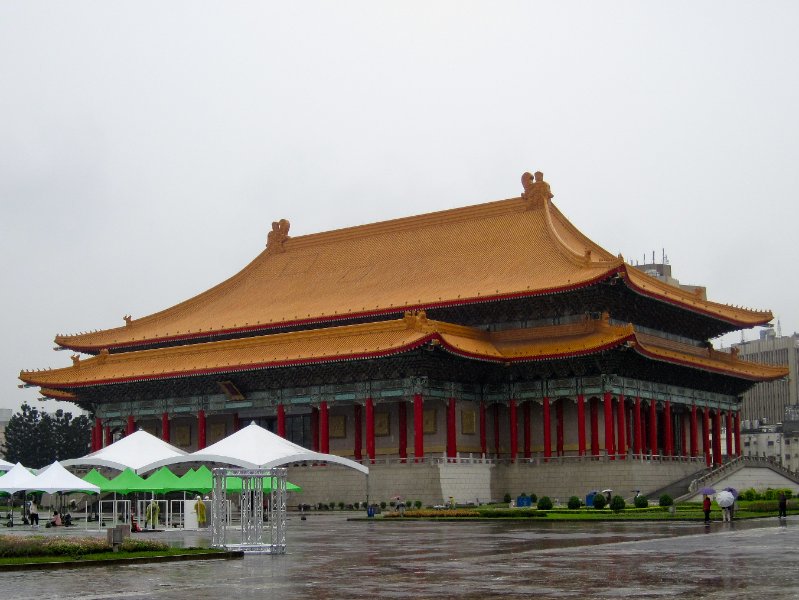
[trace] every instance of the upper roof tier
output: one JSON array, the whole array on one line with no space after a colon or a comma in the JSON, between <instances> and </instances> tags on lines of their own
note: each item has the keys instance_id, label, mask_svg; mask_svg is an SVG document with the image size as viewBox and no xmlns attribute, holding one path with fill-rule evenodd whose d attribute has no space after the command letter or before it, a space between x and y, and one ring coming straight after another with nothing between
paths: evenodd
<instances>
[{"instance_id":1,"label":"upper roof tier","mask_svg":"<svg viewBox=\"0 0 799 600\"><path fill-rule=\"evenodd\" d=\"M105 348L114 351L205 340L219 336L251 335L289 327L319 326L326 323L443 307L559 293L588 286L617 275L634 291L729 324L731 330L765 323L773 319L770 312L749 310L710 302L694 294L663 283L631 267L583 235L554 206L549 197L536 196L528 180L522 197L293 238L288 236L289 223L284 220L273 223L266 249L239 273L207 291L163 311L136 320L126 316L123 327L74 335L58 335L55 340L59 346L94 354Z\"/></svg>"}]
</instances>

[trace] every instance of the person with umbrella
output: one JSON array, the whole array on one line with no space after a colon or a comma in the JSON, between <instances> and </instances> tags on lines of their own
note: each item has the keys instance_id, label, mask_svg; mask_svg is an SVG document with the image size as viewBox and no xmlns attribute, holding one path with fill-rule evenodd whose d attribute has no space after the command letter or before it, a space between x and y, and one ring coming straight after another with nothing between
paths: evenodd
<instances>
[{"instance_id":1,"label":"person with umbrella","mask_svg":"<svg viewBox=\"0 0 799 600\"><path fill-rule=\"evenodd\" d=\"M787 518L787 498L786 494L783 490L779 495L778 500L778 507L779 511L778 518L781 519Z\"/></svg>"},{"instance_id":2,"label":"person with umbrella","mask_svg":"<svg viewBox=\"0 0 799 600\"><path fill-rule=\"evenodd\" d=\"M732 519L732 506L735 500L734 496L730 491L724 490L716 494L716 502L722 509L723 522L730 522Z\"/></svg>"}]
</instances>

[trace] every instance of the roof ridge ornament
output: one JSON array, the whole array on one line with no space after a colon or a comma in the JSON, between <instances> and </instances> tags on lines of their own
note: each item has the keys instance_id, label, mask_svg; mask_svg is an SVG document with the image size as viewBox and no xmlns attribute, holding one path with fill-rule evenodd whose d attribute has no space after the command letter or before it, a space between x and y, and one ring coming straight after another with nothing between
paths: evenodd
<instances>
[{"instance_id":1,"label":"roof ridge ornament","mask_svg":"<svg viewBox=\"0 0 799 600\"><path fill-rule=\"evenodd\" d=\"M526 172L522 175L521 180L524 190L521 197L526 200L528 209L542 208L546 203L554 197L548 183L544 181L542 171L537 171L533 174Z\"/></svg>"},{"instance_id":2,"label":"roof ridge ornament","mask_svg":"<svg viewBox=\"0 0 799 600\"><path fill-rule=\"evenodd\" d=\"M285 251L284 246L284 242L289 239L288 233L290 226L290 222L285 219L281 219L272 223L272 230L268 233L267 237L266 252L270 254L277 253L281 253Z\"/></svg>"},{"instance_id":3,"label":"roof ridge ornament","mask_svg":"<svg viewBox=\"0 0 799 600\"><path fill-rule=\"evenodd\" d=\"M125 321L125 325L128 326L130 326L132 322L132 318L130 314L128 314L123 316L123 320Z\"/></svg>"}]
</instances>

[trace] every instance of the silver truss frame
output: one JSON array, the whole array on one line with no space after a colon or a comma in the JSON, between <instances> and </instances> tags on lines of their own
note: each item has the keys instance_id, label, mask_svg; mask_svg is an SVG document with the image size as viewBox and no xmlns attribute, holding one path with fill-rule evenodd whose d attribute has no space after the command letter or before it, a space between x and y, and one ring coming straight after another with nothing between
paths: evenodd
<instances>
[{"instance_id":1,"label":"silver truss frame","mask_svg":"<svg viewBox=\"0 0 799 600\"><path fill-rule=\"evenodd\" d=\"M287 468L255 469L227 468L214 468L213 473L213 497L211 526L212 546L251 553L270 554L284 554L286 550L286 520ZM227 477L240 477L242 481L242 490L240 498L240 520L238 529L234 527L228 505L229 495L225 483ZM237 542L229 540L235 535ZM267 526L263 527L266 519Z\"/></svg>"}]
</instances>

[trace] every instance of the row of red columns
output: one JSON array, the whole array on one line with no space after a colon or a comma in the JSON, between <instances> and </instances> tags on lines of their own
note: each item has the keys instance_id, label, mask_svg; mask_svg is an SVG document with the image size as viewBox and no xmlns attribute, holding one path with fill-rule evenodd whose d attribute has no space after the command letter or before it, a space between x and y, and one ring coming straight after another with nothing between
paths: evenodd
<instances>
[{"instance_id":1,"label":"row of red columns","mask_svg":"<svg viewBox=\"0 0 799 600\"><path fill-rule=\"evenodd\" d=\"M603 394L605 437L605 451L612 460L618 456L623 459L631 445L633 454L638 455L644 453L643 438L645 431L640 397L636 397L632 409L632 440L627 441L627 410L624 396L620 395L617 400L615 428L613 418L614 400L610 392ZM702 409L702 451L708 465L721 463L721 410ZM313 449L325 453L329 452L328 402L323 401L312 412ZM414 453L416 461L424 457L423 416L424 402L421 393L413 397ZM740 413L727 411L726 416L726 452L728 456L740 455ZM457 455L456 434L456 400L450 397L447 404L447 456L453 458ZM367 457L374 463L375 456L374 406L372 398L367 398L365 403L366 413L366 443ZM508 402L508 414L510 430L510 459L515 460L518 456L518 408L515 399ZM542 401L544 459L552 457L551 422L551 400L545 396ZM581 457L587 454L584 395L577 396L578 453ZM663 412L664 438L664 454L671 457L674 453L671 402L665 400ZM531 458L531 402L525 402L521 408L523 420L523 458ZM398 403L399 458L407 459L407 415L405 403ZM97 418L92 433L92 452L112 443L111 429ZM592 398L589 403L592 455L599 456L598 415L598 399ZM658 421L656 403L650 401L647 421L650 452L658 447ZM563 456L564 438L563 401L555 403L556 424L556 453ZM692 404L690 412L690 457L698 456L698 408ZM354 442L356 460L362 460L362 418L361 405L354 406L355 429ZM479 411L480 446L482 454L487 454L486 405L481 403ZM206 447L206 415L201 409L198 413L198 449ZM277 407L277 434L286 438L285 407L280 403ZM495 453L499 455L500 426L499 405L494 404L494 425ZM162 440L170 441L170 417L165 411L162 415ZM681 429L681 444L683 455L687 455L686 431L684 425ZM133 433L135 425L132 414L127 420L126 435ZM234 415L234 430L238 430L238 415Z\"/></svg>"}]
</instances>

